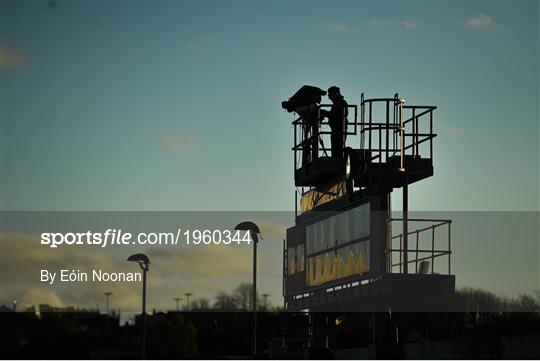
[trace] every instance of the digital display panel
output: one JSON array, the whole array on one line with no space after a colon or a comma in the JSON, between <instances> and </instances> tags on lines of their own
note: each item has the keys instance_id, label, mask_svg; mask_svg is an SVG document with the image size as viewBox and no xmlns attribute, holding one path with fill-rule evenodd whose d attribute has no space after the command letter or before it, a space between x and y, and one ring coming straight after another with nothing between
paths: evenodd
<instances>
[{"instance_id":1,"label":"digital display panel","mask_svg":"<svg viewBox=\"0 0 540 361\"><path fill-rule=\"evenodd\" d=\"M329 282L350 276L359 275L370 270L370 247L369 243L370 227L370 203L365 203L350 209L336 214L308 225L302 230L305 234L305 242L288 248L288 274L291 275L305 271L305 286L309 287L321 285Z\"/></svg>"}]
</instances>

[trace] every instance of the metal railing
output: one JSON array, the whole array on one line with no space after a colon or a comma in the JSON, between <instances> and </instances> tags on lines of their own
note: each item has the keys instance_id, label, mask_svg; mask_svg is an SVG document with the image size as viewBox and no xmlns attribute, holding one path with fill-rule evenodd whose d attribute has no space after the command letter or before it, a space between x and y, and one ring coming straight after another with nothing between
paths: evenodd
<instances>
[{"instance_id":1,"label":"metal railing","mask_svg":"<svg viewBox=\"0 0 540 361\"><path fill-rule=\"evenodd\" d=\"M408 249L403 248L404 233L393 235L390 230L389 234L389 247L386 251L387 271L389 273L410 273L409 265L414 265L414 273L419 274L421 262L431 260L431 274L435 274L435 259L446 258L446 264L442 265L447 267L447 274L451 275L451 220L425 219L417 219L409 218L407 221L411 223L431 223L430 225L418 228L407 233L408 241ZM402 218L391 218L387 220L389 230L392 222L403 222ZM421 247L421 236L427 235L427 239L428 243L427 247ZM446 238L446 245L441 244L441 238ZM394 264L394 257L399 258ZM405 272L405 266L408 271Z\"/></svg>"},{"instance_id":2,"label":"metal railing","mask_svg":"<svg viewBox=\"0 0 540 361\"><path fill-rule=\"evenodd\" d=\"M399 98L397 93L391 98L379 98L365 99L363 92L361 96L360 112L361 116L360 125L360 148L368 152L366 159L372 162L381 163L386 163L390 157L400 156L400 167L403 168L403 160L406 155L419 156L432 159L433 155L433 139L437 135L433 133L433 111L438 107L430 106L404 105L404 100ZM429 152L421 152L420 145L429 141Z\"/></svg>"}]
</instances>

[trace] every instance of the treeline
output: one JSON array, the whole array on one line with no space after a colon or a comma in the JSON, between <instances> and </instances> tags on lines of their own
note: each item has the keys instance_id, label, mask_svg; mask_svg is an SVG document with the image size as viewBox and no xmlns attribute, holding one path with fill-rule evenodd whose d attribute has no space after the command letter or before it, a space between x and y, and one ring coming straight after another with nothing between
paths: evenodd
<instances>
[{"instance_id":1,"label":"treeline","mask_svg":"<svg viewBox=\"0 0 540 361\"><path fill-rule=\"evenodd\" d=\"M510 297L503 295L497 295L489 291L476 288L466 287L458 289L455 293L454 299L457 309L469 312L519 312L536 313L540 312L540 290L535 290L530 294L521 294L515 297Z\"/></svg>"},{"instance_id":2,"label":"treeline","mask_svg":"<svg viewBox=\"0 0 540 361\"><path fill-rule=\"evenodd\" d=\"M203 311L204 310L215 310L232 311L230 310L249 311L252 309L252 295L253 287L251 283L242 283L231 293L220 291L215 295L213 300L206 298L198 298L183 306L183 310ZM284 309L280 306L273 306L268 294L262 294L262 298L257 291L256 299L256 303L258 311L267 311L278 312Z\"/></svg>"},{"instance_id":3,"label":"treeline","mask_svg":"<svg viewBox=\"0 0 540 361\"><path fill-rule=\"evenodd\" d=\"M476 288L468 287L464 287L456 290L453 296L446 300L452 304L448 308L441 306L441 311L446 310L452 310L456 312L503 313L521 312L532 313L540 313L540 290L535 290L530 294L521 294L515 297L511 297L504 295L498 295L492 292ZM252 289L252 283L242 283L231 293L223 292L219 292L215 295L213 300L206 298L198 298L193 300L188 306L184 305L183 310L242 310L251 311ZM257 309L260 311L267 311L278 312L283 310L282 305L274 306L268 298L269 294L262 297L257 293Z\"/></svg>"}]
</instances>

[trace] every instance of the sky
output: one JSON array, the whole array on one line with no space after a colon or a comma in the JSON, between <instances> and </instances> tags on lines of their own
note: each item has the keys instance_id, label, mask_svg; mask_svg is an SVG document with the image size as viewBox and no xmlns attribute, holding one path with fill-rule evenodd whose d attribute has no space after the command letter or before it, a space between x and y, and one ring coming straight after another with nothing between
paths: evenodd
<instances>
[{"instance_id":1,"label":"sky","mask_svg":"<svg viewBox=\"0 0 540 361\"><path fill-rule=\"evenodd\" d=\"M539 1L402 1L315 2L217 1L207 2L173 1L146 2L100 1L2 1L0 17L1 115L1 210L15 211L294 211L291 115L279 105L305 83L325 88L337 84L350 104L358 104L362 92L368 97L390 97L397 92L409 103L436 105L434 176L410 188L411 211L540 211L539 59ZM394 192L395 204L399 204L400 191Z\"/></svg>"}]
</instances>

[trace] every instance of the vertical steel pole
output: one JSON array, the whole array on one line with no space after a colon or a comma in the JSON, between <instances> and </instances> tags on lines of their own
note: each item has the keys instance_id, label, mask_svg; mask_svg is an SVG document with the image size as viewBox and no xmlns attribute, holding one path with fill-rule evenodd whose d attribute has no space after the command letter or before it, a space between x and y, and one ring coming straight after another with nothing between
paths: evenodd
<instances>
[{"instance_id":1,"label":"vertical steel pole","mask_svg":"<svg viewBox=\"0 0 540 361\"><path fill-rule=\"evenodd\" d=\"M143 271L143 286L142 307L142 359L146 359L146 305L146 287L147 271L145 268Z\"/></svg>"},{"instance_id":2,"label":"vertical steel pole","mask_svg":"<svg viewBox=\"0 0 540 361\"><path fill-rule=\"evenodd\" d=\"M400 103L400 139L401 137L400 146L400 171L404 172L403 197L403 239L403 252L404 274L408 274L408 180L406 172L404 165L405 139L405 131L403 121L403 104L404 102L401 98Z\"/></svg>"},{"instance_id":3,"label":"vertical steel pole","mask_svg":"<svg viewBox=\"0 0 540 361\"><path fill-rule=\"evenodd\" d=\"M386 234L387 239L386 243L387 255L386 263L387 261L386 273L392 273L392 251L393 247L392 242L392 219L391 221L392 214L391 197L391 193L388 193L387 199L388 199L387 209Z\"/></svg>"},{"instance_id":4,"label":"vertical steel pole","mask_svg":"<svg viewBox=\"0 0 540 361\"><path fill-rule=\"evenodd\" d=\"M405 179L403 187L403 237L404 235L403 242L403 252L404 274L408 274L408 179L406 173L404 176Z\"/></svg>"},{"instance_id":5,"label":"vertical steel pole","mask_svg":"<svg viewBox=\"0 0 540 361\"><path fill-rule=\"evenodd\" d=\"M283 239L282 252L283 250L282 270L283 277L282 294L284 297L284 309L286 310L285 304L286 286L286 278L288 275L287 266L288 260L286 248L286 239Z\"/></svg>"},{"instance_id":6,"label":"vertical steel pole","mask_svg":"<svg viewBox=\"0 0 540 361\"><path fill-rule=\"evenodd\" d=\"M253 337L252 342L252 358L256 360L257 348L256 344L257 342L257 272L257 245L258 237L256 233L252 232L251 235L254 243L253 254L253 276L252 299L252 311L253 315L252 336Z\"/></svg>"}]
</instances>

